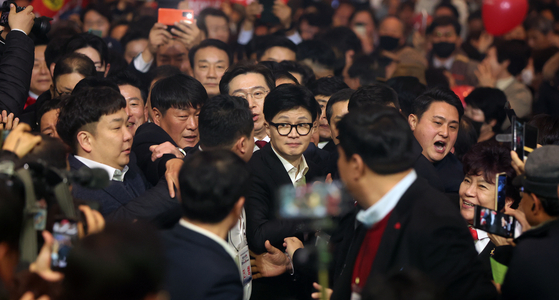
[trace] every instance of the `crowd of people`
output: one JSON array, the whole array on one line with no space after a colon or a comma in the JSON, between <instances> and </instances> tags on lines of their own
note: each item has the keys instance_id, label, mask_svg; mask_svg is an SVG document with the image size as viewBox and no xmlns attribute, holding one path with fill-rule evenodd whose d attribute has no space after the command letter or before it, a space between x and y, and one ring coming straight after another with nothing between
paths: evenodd
<instances>
[{"instance_id":1,"label":"crowd of people","mask_svg":"<svg viewBox=\"0 0 559 300\"><path fill-rule=\"evenodd\" d=\"M2 14L0 54L0 299L131 299L270 299L274 300L331 299L556 299L559 295L559 219L559 3L547 0L531 0L524 22L500 37L485 31L479 0L341 0L207 1L178 1L93 0L58 14L49 27L33 26L40 21L29 0L16 0ZM280 216L280 191L292 186L294 197L304 197L304 188L318 184L339 189L336 213L318 218ZM171 23L158 17L158 8L194 10L194 17ZM314 205L333 203L315 193L308 200ZM481 230L478 222L501 229L492 232Z\"/></svg>"}]
</instances>

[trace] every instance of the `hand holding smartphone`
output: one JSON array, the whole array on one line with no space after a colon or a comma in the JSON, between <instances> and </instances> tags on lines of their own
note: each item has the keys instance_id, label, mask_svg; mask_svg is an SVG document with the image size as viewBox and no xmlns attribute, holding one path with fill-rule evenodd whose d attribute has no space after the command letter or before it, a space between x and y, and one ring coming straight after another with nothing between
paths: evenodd
<instances>
[{"instance_id":1,"label":"hand holding smartphone","mask_svg":"<svg viewBox=\"0 0 559 300\"><path fill-rule=\"evenodd\" d=\"M487 232L507 238L517 238L522 232L522 227L520 223L512 216L487 208L475 205L473 227Z\"/></svg>"}]
</instances>

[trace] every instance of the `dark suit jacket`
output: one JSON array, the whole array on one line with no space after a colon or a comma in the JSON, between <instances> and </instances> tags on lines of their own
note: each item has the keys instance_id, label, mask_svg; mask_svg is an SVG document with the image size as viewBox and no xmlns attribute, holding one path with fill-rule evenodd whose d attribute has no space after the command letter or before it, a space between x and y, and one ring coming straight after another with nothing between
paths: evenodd
<instances>
[{"instance_id":1,"label":"dark suit jacket","mask_svg":"<svg viewBox=\"0 0 559 300\"><path fill-rule=\"evenodd\" d=\"M0 51L2 54L0 61L0 111L5 110L9 113L13 112L16 117L20 117L27 99L31 78L34 61L34 44L31 38L19 31L11 31L6 38L5 45L0 45Z\"/></svg>"},{"instance_id":2,"label":"dark suit jacket","mask_svg":"<svg viewBox=\"0 0 559 300\"><path fill-rule=\"evenodd\" d=\"M371 284L373 275L387 275L406 269L416 269L426 274L439 286L446 288L448 299L494 299L497 295L496 290L485 272L479 260L465 221L452 205L447 201L441 201L445 196L428 185L424 179L418 178L403 195L389 217L388 223L383 235L366 284ZM351 282L355 261L367 230L361 224L357 229L353 242L348 252L346 264L334 286L332 300L349 299L352 291Z\"/></svg>"},{"instance_id":3,"label":"dark suit jacket","mask_svg":"<svg viewBox=\"0 0 559 300\"><path fill-rule=\"evenodd\" d=\"M249 248L256 253L262 253L266 251L264 244L267 239L271 244L278 248L283 249L283 242L284 238L292 236L302 232L303 228L303 224L289 220L280 220L276 218L276 210L275 201L276 193L281 186L293 184L283 165L272 149L269 143L260 150L254 153L248 164L251 175L252 182L246 197L245 207L247 219L247 230L246 235L248 240ZM307 160L309 169L305 177L308 184L314 179L324 175L318 171L320 169L311 161Z\"/></svg>"},{"instance_id":4,"label":"dark suit jacket","mask_svg":"<svg viewBox=\"0 0 559 300\"><path fill-rule=\"evenodd\" d=\"M337 145L332 141L334 140L330 140L322 149L329 152L329 153L336 152L337 152Z\"/></svg>"},{"instance_id":5,"label":"dark suit jacket","mask_svg":"<svg viewBox=\"0 0 559 300\"><path fill-rule=\"evenodd\" d=\"M78 199L90 201L95 201L100 203L100 212L105 217L115 210L131 201L133 199L145 192L149 185L145 180L135 163L135 157L131 152L130 157L130 161L128 165L129 169L125 175L124 182L111 181L109 185L105 188L96 190L83 187L79 185L73 185L72 192L73 196ZM85 166L84 164L72 155L71 154L68 158L71 169L75 171Z\"/></svg>"},{"instance_id":6,"label":"dark suit jacket","mask_svg":"<svg viewBox=\"0 0 559 300\"><path fill-rule=\"evenodd\" d=\"M422 154L423 149L422 148L418 141L414 137L412 147L414 154L417 158L413 166L418 176L427 180L430 185L439 191L444 192L444 187L439 177L435 168L431 162Z\"/></svg>"},{"instance_id":7,"label":"dark suit jacket","mask_svg":"<svg viewBox=\"0 0 559 300\"><path fill-rule=\"evenodd\" d=\"M135 134L133 144L131 149L137 157L139 167L151 185L156 185L161 178L165 175L167 161L176 157L171 154L166 154L154 161L151 160L152 153L149 148L153 145L158 145L168 141L176 147L177 147L176 143L173 140L161 127L153 123L143 123L137 130Z\"/></svg>"},{"instance_id":8,"label":"dark suit jacket","mask_svg":"<svg viewBox=\"0 0 559 300\"><path fill-rule=\"evenodd\" d=\"M239 300L243 298L243 288L240 277L240 273L236 263L220 244L209 238L178 224L171 230L163 232L163 240L166 247L167 269L165 284L165 290L169 292L171 299L208 300Z\"/></svg>"},{"instance_id":9,"label":"dark suit jacket","mask_svg":"<svg viewBox=\"0 0 559 300\"><path fill-rule=\"evenodd\" d=\"M329 168L330 154L328 151L318 148L314 143L310 143L308 147L303 154L307 161L311 161L319 168L321 173L326 174Z\"/></svg>"},{"instance_id":10,"label":"dark suit jacket","mask_svg":"<svg viewBox=\"0 0 559 300\"><path fill-rule=\"evenodd\" d=\"M459 189L464 177L463 165L453 153L448 153L442 160L433 164L440 179L444 187L445 193L458 193Z\"/></svg>"}]
</instances>

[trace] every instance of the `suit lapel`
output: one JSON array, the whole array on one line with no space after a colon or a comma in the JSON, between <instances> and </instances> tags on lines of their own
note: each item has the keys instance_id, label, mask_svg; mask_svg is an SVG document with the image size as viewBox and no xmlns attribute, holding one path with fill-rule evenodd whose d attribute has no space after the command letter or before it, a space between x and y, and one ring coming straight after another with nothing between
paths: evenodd
<instances>
[{"instance_id":1,"label":"suit lapel","mask_svg":"<svg viewBox=\"0 0 559 300\"><path fill-rule=\"evenodd\" d=\"M270 142L261 149L262 153L262 158L264 162L268 167L270 169L272 178L277 185L277 186L281 186L285 185L292 184L291 178L289 176L282 163L275 153L271 147Z\"/></svg>"},{"instance_id":2,"label":"suit lapel","mask_svg":"<svg viewBox=\"0 0 559 300\"><path fill-rule=\"evenodd\" d=\"M353 238L345 260L345 263L340 275L336 281L334 285L334 294L337 295L331 299L349 299L352 292L352 280L353 272L358 254L367 232L365 226L359 223Z\"/></svg>"}]
</instances>

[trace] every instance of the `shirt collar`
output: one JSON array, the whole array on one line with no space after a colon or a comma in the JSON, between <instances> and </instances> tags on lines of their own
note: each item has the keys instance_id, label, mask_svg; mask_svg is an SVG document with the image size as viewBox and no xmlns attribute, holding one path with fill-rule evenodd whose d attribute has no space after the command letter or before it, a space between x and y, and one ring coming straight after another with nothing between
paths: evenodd
<instances>
[{"instance_id":1,"label":"shirt collar","mask_svg":"<svg viewBox=\"0 0 559 300\"><path fill-rule=\"evenodd\" d=\"M508 77L510 78L500 79L495 82L495 87L499 89L499 90L503 90L505 89L512 84L515 78L512 76Z\"/></svg>"},{"instance_id":2,"label":"shirt collar","mask_svg":"<svg viewBox=\"0 0 559 300\"><path fill-rule=\"evenodd\" d=\"M75 155L75 158L91 169L94 168L98 168L103 169L107 172L110 179L111 180L120 181L122 182L126 173L129 169L130 168L126 165L122 170L119 170L110 166L79 156Z\"/></svg>"},{"instance_id":3,"label":"shirt collar","mask_svg":"<svg viewBox=\"0 0 559 300\"><path fill-rule=\"evenodd\" d=\"M300 180L301 178L305 176L309 169L308 165L305 159L304 155L301 155L301 160L299 168L299 172L297 172L297 168L294 166L280 155L277 153L273 146L271 147L273 151L282 163L282 164L287 172L293 184L294 184Z\"/></svg>"},{"instance_id":4,"label":"shirt collar","mask_svg":"<svg viewBox=\"0 0 559 300\"><path fill-rule=\"evenodd\" d=\"M368 227L371 227L391 212L397 204L402 196L413 183L417 178L416 171L412 169L408 175L407 175L401 180L387 193L376 203L370 207L366 210L359 211L356 217L358 221L359 221Z\"/></svg>"},{"instance_id":5,"label":"shirt collar","mask_svg":"<svg viewBox=\"0 0 559 300\"><path fill-rule=\"evenodd\" d=\"M451 69L455 59L455 56L452 56L449 58L444 62L433 56L433 65L435 68L439 68L443 67L447 70L449 70Z\"/></svg>"},{"instance_id":6,"label":"shirt collar","mask_svg":"<svg viewBox=\"0 0 559 300\"><path fill-rule=\"evenodd\" d=\"M36 94L31 91L29 91L29 97L34 98L32 99L36 99L40 96Z\"/></svg>"},{"instance_id":7,"label":"shirt collar","mask_svg":"<svg viewBox=\"0 0 559 300\"><path fill-rule=\"evenodd\" d=\"M265 136L262 140L261 138L262 141L265 141L269 143L270 142L270 138L269 136ZM259 139L255 137L254 136L254 140L255 142L260 140L260 139Z\"/></svg>"},{"instance_id":8,"label":"shirt collar","mask_svg":"<svg viewBox=\"0 0 559 300\"><path fill-rule=\"evenodd\" d=\"M237 253L236 252L231 245L227 243L224 239L213 233L205 229L195 225L181 218L179 222L180 225L207 237L213 240L223 247L226 252L231 256L233 260L236 260Z\"/></svg>"}]
</instances>

